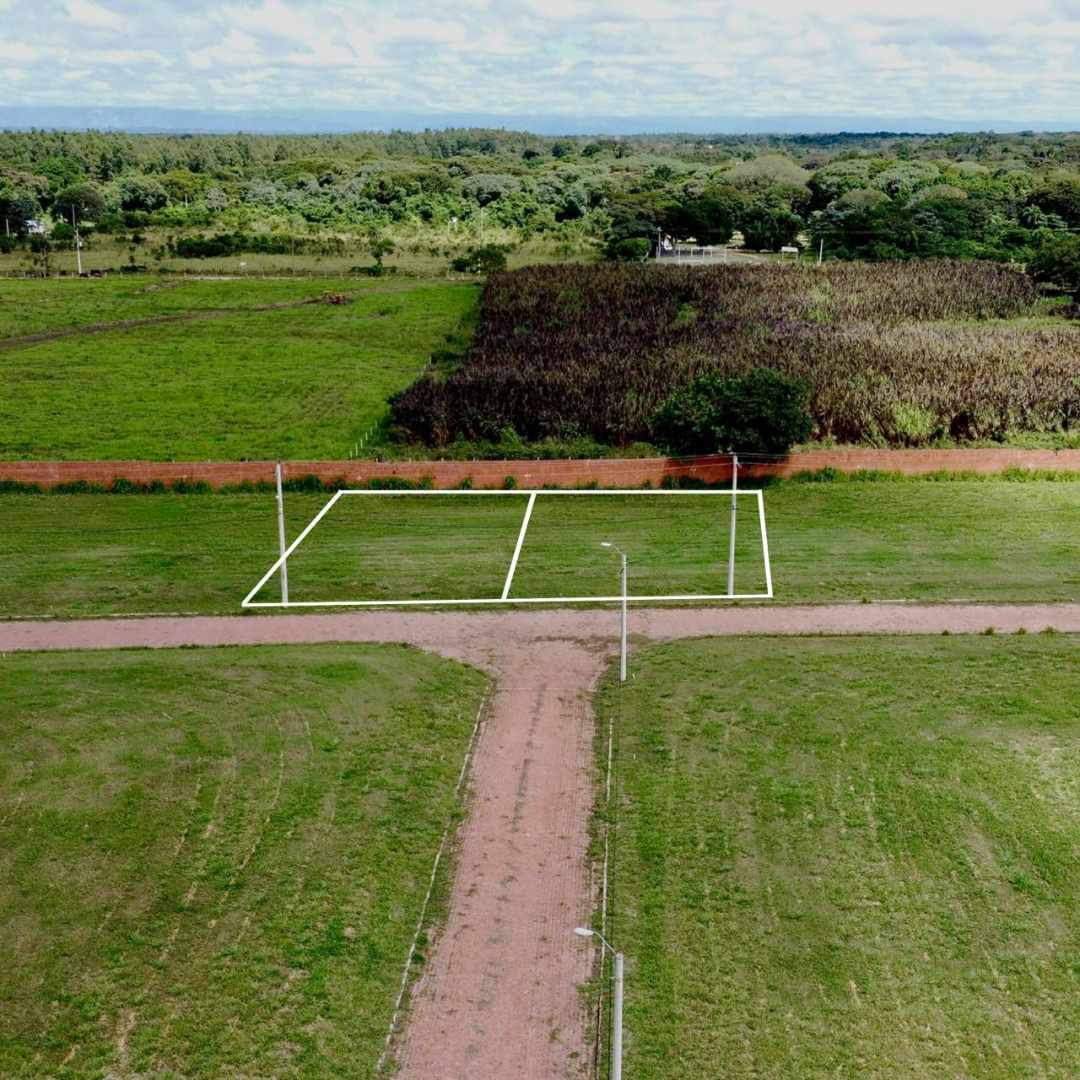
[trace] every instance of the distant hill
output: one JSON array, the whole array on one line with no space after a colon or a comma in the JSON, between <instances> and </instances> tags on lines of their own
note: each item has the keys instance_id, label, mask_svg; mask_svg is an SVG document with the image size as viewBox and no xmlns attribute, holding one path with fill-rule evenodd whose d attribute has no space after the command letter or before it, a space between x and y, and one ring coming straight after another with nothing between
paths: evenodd
<instances>
[{"instance_id":1,"label":"distant hill","mask_svg":"<svg viewBox=\"0 0 1080 1080\"><path fill-rule=\"evenodd\" d=\"M579 116L465 113L426 114L386 111L276 110L254 111L201 110L121 106L0 106L0 130L43 129L82 130L89 129L165 133L304 133L405 130L420 131L435 128L498 128L529 131L544 135L596 134L613 135L678 132L702 134L778 134L835 132L874 133L910 133L1056 131L1080 130L1080 117L1036 124L989 120L977 122L920 116L783 115L759 117L727 116L703 117L668 116L652 117Z\"/></svg>"}]
</instances>

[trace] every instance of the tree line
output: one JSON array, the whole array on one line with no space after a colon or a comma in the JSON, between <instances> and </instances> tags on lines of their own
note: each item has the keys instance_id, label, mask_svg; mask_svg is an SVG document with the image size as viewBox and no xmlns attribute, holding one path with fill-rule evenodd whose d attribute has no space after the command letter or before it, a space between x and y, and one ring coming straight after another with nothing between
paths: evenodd
<instances>
[{"instance_id":1,"label":"tree line","mask_svg":"<svg viewBox=\"0 0 1080 1080\"><path fill-rule=\"evenodd\" d=\"M748 249L772 251L796 242L823 251L828 258L880 260L943 256L1011 261L1040 267L1041 274L1068 284L1080 240L1080 135L1020 134L733 136L652 135L618 139L580 136L553 138L503 130L451 129L442 131L304 135L141 135L105 132L0 132L0 241L9 247L66 222L103 232L161 227L172 235L389 229L404 224L450 238L458 228L491 225L526 241L535 236L573 236L592 243L610 259L647 258L660 234L710 244L728 244L737 233Z\"/></svg>"}]
</instances>

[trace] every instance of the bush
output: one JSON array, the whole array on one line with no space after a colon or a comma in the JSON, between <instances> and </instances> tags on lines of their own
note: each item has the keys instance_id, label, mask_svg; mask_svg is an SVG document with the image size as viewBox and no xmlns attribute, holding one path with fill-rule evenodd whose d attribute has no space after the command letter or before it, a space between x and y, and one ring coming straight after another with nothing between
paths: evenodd
<instances>
[{"instance_id":1,"label":"bush","mask_svg":"<svg viewBox=\"0 0 1080 1080\"><path fill-rule=\"evenodd\" d=\"M507 266L507 254L511 250L507 245L490 244L475 248L471 248L464 254L453 259L450 266L453 271L463 273L472 273L488 275L505 270Z\"/></svg>"},{"instance_id":2,"label":"bush","mask_svg":"<svg viewBox=\"0 0 1080 1080\"><path fill-rule=\"evenodd\" d=\"M633 237L612 242L607 247L605 253L607 258L612 261L627 262L643 261L649 256L652 246L650 240L642 237Z\"/></svg>"},{"instance_id":3,"label":"bush","mask_svg":"<svg viewBox=\"0 0 1080 1080\"><path fill-rule=\"evenodd\" d=\"M1076 235L1054 236L1042 244L1028 268L1035 281L1056 285L1068 291L1076 298L1080 300L1080 236Z\"/></svg>"},{"instance_id":4,"label":"bush","mask_svg":"<svg viewBox=\"0 0 1080 1080\"><path fill-rule=\"evenodd\" d=\"M809 388L801 382L768 369L756 368L744 376L724 377L712 371L701 375L672 395L656 413L653 420L654 437L678 453L709 453L727 450L774 454L787 452L793 444L804 440L811 434L812 422L807 406Z\"/></svg>"}]
</instances>

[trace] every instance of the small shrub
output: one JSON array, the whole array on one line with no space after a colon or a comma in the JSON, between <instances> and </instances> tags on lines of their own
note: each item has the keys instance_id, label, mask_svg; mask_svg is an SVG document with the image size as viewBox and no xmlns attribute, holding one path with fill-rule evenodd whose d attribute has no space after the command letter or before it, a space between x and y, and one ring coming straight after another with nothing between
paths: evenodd
<instances>
[{"instance_id":1,"label":"small shrub","mask_svg":"<svg viewBox=\"0 0 1080 1080\"><path fill-rule=\"evenodd\" d=\"M451 260L450 268L455 272L489 275L505 270L507 266L507 256L512 248L506 245L489 244L476 248L471 248L462 255Z\"/></svg>"},{"instance_id":2,"label":"small shrub","mask_svg":"<svg viewBox=\"0 0 1080 1080\"><path fill-rule=\"evenodd\" d=\"M938 432L938 425L934 414L929 410L908 402L897 402L892 409L892 438L890 442L894 444L915 446L927 444Z\"/></svg>"}]
</instances>

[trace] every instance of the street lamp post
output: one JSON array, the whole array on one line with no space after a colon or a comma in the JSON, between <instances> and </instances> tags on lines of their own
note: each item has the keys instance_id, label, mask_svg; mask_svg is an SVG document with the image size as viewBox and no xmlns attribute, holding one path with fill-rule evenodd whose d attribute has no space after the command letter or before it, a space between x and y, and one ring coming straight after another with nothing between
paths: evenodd
<instances>
[{"instance_id":1,"label":"street lamp post","mask_svg":"<svg viewBox=\"0 0 1080 1080\"><path fill-rule=\"evenodd\" d=\"M612 1008L613 1026L611 1045L611 1061L610 1074L611 1080L621 1080L622 1070L624 955L613 948L600 932L584 927L576 927L573 933L582 937L597 937L604 948L613 954L613 1004Z\"/></svg>"},{"instance_id":2,"label":"street lamp post","mask_svg":"<svg viewBox=\"0 0 1080 1080\"><path fill-rule=\"evenodd\" d=\"M621 605L620 636L620 681L624 683L627 679L628 627L628 558L626 553L610 542L601 542L600 546L606 549L614 550L620 557L620 583Z\"/></svg>"}]
</instances>

